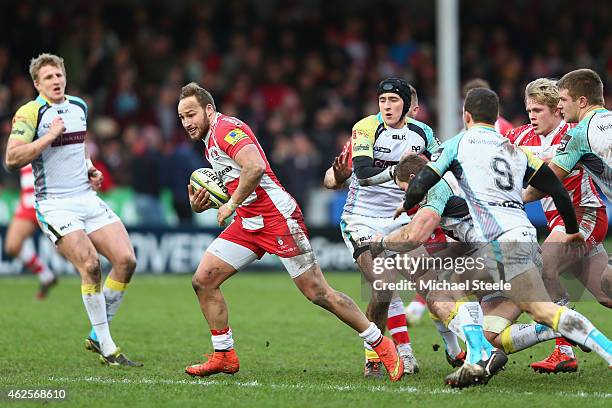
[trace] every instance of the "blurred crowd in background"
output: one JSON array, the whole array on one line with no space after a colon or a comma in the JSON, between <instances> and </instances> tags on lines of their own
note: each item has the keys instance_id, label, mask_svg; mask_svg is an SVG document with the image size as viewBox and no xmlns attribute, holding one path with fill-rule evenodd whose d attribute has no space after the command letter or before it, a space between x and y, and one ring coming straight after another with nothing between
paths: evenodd
<instances>
[{"instance_id":1,"label":"blurred crowd in background","mask_svg":"<svg viewBox=\"0 0 612 408\"><path fill-rule=\"evenodd\" d=\"M383 77L404 76L418 90L420 109L418 118L436 129L437 77L435 58L435 1L325 1L321 0L185 1L72 1L23 1L0 4L0 128L5 146L12 116L19 106L37 96L28 73L29 60L42 52L52 52L64 57L68 82L67 93L83 97L89 104L88 148L97 167L105 173L105 190L130 185L142 202L148 202L152 213L164 188L172 193L174 209L181 221L189 222L192 216L185 189L191 170L205 165L201 145L190 143L177 118L176 107L181 85L194 80L212 92L219 111L243 119L253 128L281 182L302 205L307 217L321 208L312 200L318 200L324 172L349 137L352 125L363 116L377 112L376 85ZM461 0L460 4L461 80L484 77L500 95L503 116L517 126L527 122L522 97L526 83L537 77L558 77L576 67L593 67L603 78L608 106L612 100L612 17L608 1L506 1ZM0 174L0 188L17 188L17 174ZM454 135L438 135L442 140Z\"/></svg>"}]
</instances>

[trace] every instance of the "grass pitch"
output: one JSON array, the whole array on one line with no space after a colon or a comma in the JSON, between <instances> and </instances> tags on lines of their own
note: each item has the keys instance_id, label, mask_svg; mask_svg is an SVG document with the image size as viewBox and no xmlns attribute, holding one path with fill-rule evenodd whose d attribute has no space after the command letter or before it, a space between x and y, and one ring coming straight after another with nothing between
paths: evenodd
<instances>
[{"instance_id":1,"label":"grass pitch","mask_svg":"<svg viewBox=\"0 0 612 408\"><path fill-rule=\"evenodd\" d=\"M211 350L210 336L190 285L190 276L136 276L112 325L113 338L131 359L144 362L145 367L138 369L117 369L101 365L94 354L85 350L83 342L89 328L77 277L64 277L45 302L33 300L37 284L33 276L0 279L0 388L5 395L8 389L66 389L67 401L52 402L58 406L108 407L127 406L322 406L380 407L413 405L418 407L435 406L469 407L477 405L495 407L612 406L612 373L595 353L587 354L577 350L580 366L579 373L554 375L535 374L527 366L529 362L543 358L552 350L553 343L549 342L511 356L506 369L486 386L453 391L443 384L443 377L452 371L445 361L443 343L429 319L410 329L414 348L422 372L397 383L362 379L363 352L359 336L328 313L309 303L298 291L285 273L246 272L233 277L223 286L242 370L234 376L214 376L207 379L194 379L183 373L184 367ZM612 335L611 312L592 302L576 304L605 334ZM358 273L328 273L332 286L360 299L360 279ZM41 402L19 402L18 406L41 406ZM0 405L10 406L10 401L0 399Z\"/></svg>"}]
</instances>

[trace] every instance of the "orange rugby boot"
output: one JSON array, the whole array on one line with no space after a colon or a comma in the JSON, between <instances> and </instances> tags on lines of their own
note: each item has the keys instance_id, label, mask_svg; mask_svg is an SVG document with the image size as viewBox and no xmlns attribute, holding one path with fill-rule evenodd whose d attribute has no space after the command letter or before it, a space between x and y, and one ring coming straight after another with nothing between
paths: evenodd
<instances>
[{"instance_id":1,"label":"orange rugby boot","mask_svg":"<svg viewBox=\"0 0 612 408\"><path fill-rule=\"evenodd\" d=\"M404 373L404 364L397 351L394 342L390 339L384 336L381 341L374 349L387 371L391 381L399 381L402 377Z\"/></svg>"},{"instance_id":2,"label":"orange rugby boot","mask_svg":"<svg viewBox=\"0 0 612 408\"><path fill-rule=\"evenodd\" d=\"M185 368L185 372L190 375L204 377L219 373L233 374L239 371L239 361L236 353L234 349L227 351L216 351L211 354L204 355L209 358L206 362L199 364L191 365Z\"/></svg>"}]
</instances>

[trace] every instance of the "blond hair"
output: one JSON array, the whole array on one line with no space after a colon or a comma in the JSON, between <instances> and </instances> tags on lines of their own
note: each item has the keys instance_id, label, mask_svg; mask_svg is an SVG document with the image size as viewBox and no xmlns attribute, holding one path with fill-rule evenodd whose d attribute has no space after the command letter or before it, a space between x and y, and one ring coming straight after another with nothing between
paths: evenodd
<instances>
[{"instance_id":1,"label":"blond hair","mask_svg":"<svg viewBox=\"0 0 612 408\"><path fill-rule=\"evenodd\" d=\"M553 110L556 109L560 99L559 90L555 81L547 78L540 78L531 82L526 86L525 93L525 104L530 99L536 102L547 106Z\"/></svg>"},{"instance_id":2,"label":"blond hair","mask_svg":"<svg viewBox=\"0 0 612 408\"><path fill-rule=\"evenodd\" d=\"M29 68L29 72L33 81L37 81L39 72L42 67L46 65L51 65L61 69L65 77L66 72L63 58L53 54L47 53L43 53L35 58L31 59Z\"/></svg>"}]
</instances>

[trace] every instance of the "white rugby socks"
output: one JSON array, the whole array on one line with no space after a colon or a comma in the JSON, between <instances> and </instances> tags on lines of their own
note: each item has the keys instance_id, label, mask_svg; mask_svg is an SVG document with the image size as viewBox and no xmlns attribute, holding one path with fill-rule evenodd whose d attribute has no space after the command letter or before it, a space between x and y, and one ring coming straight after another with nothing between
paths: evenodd
<instances>
[{"instance_id":1,"label":"white rugby socks","mask_svg":"<svg viewBox=\"0 0 612 408\"><path fill-rule=\"evenodd\" d=\"M605 335L595 328L593 324L585 317L576 311L564 307L560 307L553 321L553 328L567 338L577 343L584 345L597 353L606 361L609 366L612 366L612 343Z\"/></svg>"},{"instance_id":2,"label":"white rugby socks","mask_svg":"<svg viewBox=\"0 0 612 408\"><path fill-rule=\"evenodd\" d=\"M100 283L95 284L82 284L81 287L83 301L91 323L99 343L103 355L107 356L115 352L117 348L110 334L106 311L106 307L104 295L100 292Z\"/></svg>"},{"instance_id":3,"label":"white rugby socks","mask_svg":"<svg viewBox=\"0 0 612 408\"><path fill-rule=\"evenodd\" d=\"M562 336L547 326L540 324L513 324L506 328L500 333L500 337L503 350L508 354L517 352L541 342L553 339Z\"/></svg>"},{"instance_id":4,"label":"white rugby socks","mask_svg":"<svg viewBox=\"0 0 612 408\"><path fill-rule=\"evenodd\" d=\"M456 335L446 327L442 321L436 318L432 318L433 321L437 329L442 337L444 341L447 352L451 358L455 358L462 350L458 342L458 339Z\"/></svg>"}]
</instances>

